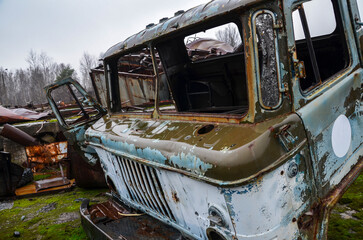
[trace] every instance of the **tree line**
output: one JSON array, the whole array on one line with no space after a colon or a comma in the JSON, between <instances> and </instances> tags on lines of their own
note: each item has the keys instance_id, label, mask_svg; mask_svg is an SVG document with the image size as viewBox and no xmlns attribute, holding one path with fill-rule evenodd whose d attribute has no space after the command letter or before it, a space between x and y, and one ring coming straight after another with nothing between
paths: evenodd
<instances>
[{"instance_id":1,"label":"tree line","mask_svg":"<svg viewBox=\"0 0 363 240\"><path fill-rule=\"evenodd\" d=\"M47 102L44 87L52 83L65 77L71 77L78 81L87 91L92 91L92 86L89 74L90 70L99 64L96 57L86 52L84 52L80 60L80 71L78 75L74 67L69 64L61 63L56 62L44 52L38 53L32 50L31 50L26 59L28 66L26 69L21 68L13 70L9 70L0 66L0 105L8 107L23 106L31 104L35 105L45 103Z\"/></svg>"},{"instance_id":2,"label":"tree line","mask_svg":"<svg viewBox=\"0 0 363 240\"><path fill-rule=\"evenodd\" d=\"M0 105L13 107L16 106L24 106L30 104L41 104L47 102L44 90L44 87L56 81L69 76L78 81L88 92L92 92L93 87L89 75L90 69L97 67L99 63L96 57L86 52L84 52L80 60L80 71L78 75L74 68L71 64L57 63L44 52L38 53L32 50L31 50L26 59L28 66L25 70L21 68L10 71L0 66ZM239 32L236 26L232 24L228 24L225 28L216 32L216 38L221 41L229 44L233 47L237 47L241 42ZM103 56L102 52L99 56Z\"/></svg>"}]
</instances>

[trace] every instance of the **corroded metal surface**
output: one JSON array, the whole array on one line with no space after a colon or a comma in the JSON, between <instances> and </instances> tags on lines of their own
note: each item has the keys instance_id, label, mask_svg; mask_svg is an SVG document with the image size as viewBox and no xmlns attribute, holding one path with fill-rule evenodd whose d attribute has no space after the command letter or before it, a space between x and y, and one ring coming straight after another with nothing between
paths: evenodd
<instances>
[{"instance_id":1,"label":"corroded metal surface","mask_svg":"<svg viewBox=\"0 0 363 240\"><path fill-rule=\"evenodd\" d=\"M127 205L167 224L191 239L212 239L217 236L223 239L324 239L329 212L344 190L361 170L363 152L362 91L363 72L359 41L361 33L351 28L351 11L356 11L356 1L332 0L336 12L342 19L340 41L345 38L348 51L347 64L338 68L324 68L328 79L302 89L305 66L297 57L297 49L293 33L292 12L302 1L295 0L247 1L230 1L218 0L196 7L156 25L151 25L145 30L110 48L106 53L104 62L111 70L105 69L108 113L92 122L65 129L65 133L73 144L83 153L90 164L100 163L113 196ZM119 81L117 67L120 61L136 57L129 52L141 46L143 50L151 49L154 73L149 76L157 76L155 85L160 84L160 59L163 64L163 72L173 97L180 93L180 107L176 104L174 111L162 112L156 100L153 112L125 112L122 96L130 97L127 101L135 101L131 95L140 96L140 88L127 88L125 79L121 97L117 88ZM246 103L240 105L239 114L189 111L183 91L192 80L205 83L199 92L211 92L207 86L209 82L226 82L236 72L245 76L234 83L245 81ZM241 52L215 59L204 59L198 63L190 61L183 37L196 31L226 23L226 18L239 19L243 41ZM106 229L102 229L84 218L84 222L90 234L99 237L110 238ZM143 74L131 68L129 73L133 79ZM263 23L257 16L266 17L265 13L273 13ZM161 89L151 88L157 97ZM132 219L120 218L125 222L132 223ZM224 86L220 84L216 91L222 91ZM319 64L324 64L331 59L326 59ZM272 90L276 95L268 95ZM109 80L108 73L113 73ZM201 78L192 79L193 75Z\"/></svg>"},{"instance_id":2,"label":"corroded metal surface","mask_svg":"<svg viewBox=\"0 0 363 240\"><path fill-rule=\"evenodd\" d=\"M128 210L123 206L113 200L110 200L106 202L89 206L88 207L89 201L87 198L82 204L80 209L82 224L87 234L90 239L111 239L144 240L175 239L182 239L182 235L176 230L146 215L134 213L134 211Z\"/></svg>"},{"instance_id":3,"label":"corroded metal surface","mask_svg":"<svg viewBox=\"0 0 363 240\"><path fill-rule=\"evenodd\" d=\"M57 163L63 159L67 157L67 144L69 144L65 141L66 142L58 142L54 143L35 146L30 146L26 147L26 152L30 163L47 164L52 164Z\"/></svg>"},{"instance_id":4,"label":"corroded metal surface","mask_svg":"<svg viewBox=\"0 0 363 240\"><path fill-rule=\"evenodd\" d=\"M114 154L124 156L147 164L181 172L185 174L201 178L219 185L235 184L244 181L281 164L289 158L293 152L297 153L306 142L304 132L299 119L296 115L291 115L254 125L227 125L219 124L211 131L205 134L198 134L197 131L204 126L203 124L171 121L160 122L156 121L128 120L122 120L115 118L105 118L96 124L85 133L87 144L110 151ZM279 130L288 124L295 139L291 151L286 152L279 139Z\"/></svg>"},{"instance_id":5,"label":"corroded metal surface","mask_svg":"<svg viewBox=\"0 0 363 240\"><path fill-rule=\"evenodd\" d=\"M107 187L105 180L104 173L101 167L99 161L93 166L88 163L69 145L68 148L68 158L70 162L70 169L67 169L70 173L71 178L75 178L77 186L84 188L90 188Z\"/></svg>"},{"instance_id":6,"label":"corroded metal surface","mask_svg":"<svg viewBox=\"0 0 363 240\"><path fill-rule=\"evenodd\" d=\"M8 109L1 106L0 107L0 124L15 122L21 122L35 120L42 118L49 115L48 112L39 113L37 112L22 108L14 109Z\"/></svg>"},{"instance_id":7,"label":"corroded metal surface","mask_svg":"<svg viewBox=\"0 0 363 240\"><path fill-rule=\"evenodd\" d=\"M124 73L119 73L119 81L121 93L121 100L124 106L129 106L140 105L148 101L152 107L155 100L155 79L153 76L147 75Z\"/></svg>"},{"instance_id":8,"label":"corroded metal surface","mask_svg":"<svg viewBox=\"0 0 363 240\"><path fill-rule=\"evenodd\" d=\"M73 179L71 179L67 185L55 186L50 188L37 190L35 182L32 183L22 187L16 189L15 194L16 194L16 198L21 198L25 197L38 196L47 194L51 194L56 193L62 191L67 191L71 190L74 186L75 180Z\"/></svg>"},{"instance_id":9,"label":"corroded metal surface","mask_svg":"<svg viewBox=\"0 0 363 240\"><path fill-rule=\"evenodd\" d=\"M36 181L35 184L36 190L37 192L41 190L57 187L68 185L70 184L70 180L67 179L63 177L58 177L56 178L48 179Z\"/></svg>"},{"instance_id":10,"label":"corroded metal surface","mask_svg":"<svg viewBox=\"0 0 363 240\"><path fill-rule=\"evenodd\" d=\"M97 100L102 106L106 107L107 105L107 98L106 85L106 81L104 75L104 70L102 69L92 69L90 74L93 86L95 90Z\"/></svg>"},{"instance_id":11,"label":"corroded metal surface","mask_svg":"<svg viewBox=\"0 0 363 240\"><path fill-rule=\"evenodd\" d=\"M361 156L358 162L349 172L339 184L332 190L322 199L314 203L310 209L302 215L300 217L298 220L298 224L299 228L304 235L308 239L314 239L318 240L322 239L326 239L327 234L328 230L328 222L330 213L335 205L349 187L359 175L363 169L363 157Z\"/></svg>"},{"instance_id":12,"label":"corroded metal surface","mask_svg":"<svg viewBox=\"0 0 363 240\"><path fill-rule=\"evenodd\" d=\"M245 7L259 2L263 2L263 0L245 0L241 1L233 0L235 1L225 0L215 0L208 3L197 6L169 19L144 30L128 38L124 41L117 44L107 50L103 57L108 58L113 56L123 51L129 50L131 48L139 46L152 40L160 38L175 31L182 31L189 26L201 21L201 20L205 21L210 19L216 16L225 14L230 11Z\"/></svg>"}]
</instances>

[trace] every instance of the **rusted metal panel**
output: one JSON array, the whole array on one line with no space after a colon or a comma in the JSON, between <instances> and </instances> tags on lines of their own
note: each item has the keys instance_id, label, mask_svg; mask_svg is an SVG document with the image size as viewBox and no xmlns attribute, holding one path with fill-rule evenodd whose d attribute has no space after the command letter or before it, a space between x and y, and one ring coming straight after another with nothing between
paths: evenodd
<instances>
[{"instance_id":1,"label":"rusted metal panel","mask_svg":"<svg viewBox=\"0 0 363 240\"><path fill-rule=\"evenodd\" d=\"M322 199L314 203L309 210L302 214L298 220L298 226L301 231L307 239L326 239L327 237L329 215L333 208L345 192L363 170L363 158L361 155L357 164L352 168L349 171L338 185L333 189Z\"/></svg>"},{"instance_id":2,"label":"rusted metal panel","mask_svg":"<svg viewBox=\"0 0 363 240\"><path fill-rule=\"evenodd\" d=\"M296 115L276 119L255 125L214 125L211 131L204 133L198 133L205 125L197 123L170 121L160 122L155 121L129 120L122 121L114 118L98 123L96 128L87 130L86 135L86 140L89 145L105 149L115 154L125 156L147 164L181 172L188 175L197 177L219 185L236 184L258 175L284 162L294 153L298 152L306 142L305 135L301 123ZM279 141L282 128L289 125L289 131L295 139L292 147L288 153ZM137 141L130 140L137 136Z\"/></svg>"},{"instance_id":3,"label":"rusted metal panel","mask_svg":"<svg viewBox=\"0 0 363 240\"><path fill-rule=\"evenodd\" d=\"M89 199L83 201L80 209L82 224L85 231L90 239L111 239L144 240L149 240L153 239L157 240L162 239L182 239L182 235L178 231L163 223L143 214L139 214L129 210L114 200L110 200L107 202L89 206Z\"/></svg>"},{"instance_id":4,"label":"rusted metal panel","mask_svg":"<svg viewBox=\"0 0 363 240\"><path fill-rule=\"evenodd\" d=\"M45 194L49 194L56 193L62 191L66 191L71 190L74 186L75 181L74 179L70 179L68 184L64 185L62 184L63 182L62 180L61 186L54 186L50 188L44 189L40 189L38 190L37 191L35 182L32 183L22 187L16 189L15 193L17 198L29 197L34 196L39 196Z\"/></svg>"},{"instance_id":5,"label":"rusted metal panel","mask_svg":"<svg viewBox=\"0 0 363 240\"><path fill-rule=\"evenodd\" d=\"M98 162L93 166L88 163L74 150L72 146L68 145L68 159L70 163L69 171L71 178L75 178L77 186L84 188L90 188L107 187L104 174L99 162Z\"/></svg>"},{"instance_id":6,"label":"rusted metal panel","mask_svg":"<svg viewBox=\"0 0 363 240\"><path fill-rule=\"evenodd\" d=\"M107 105L107 97L106 82L103 69L92 69L90 74L95 91L97 99L101 104L102 106L106 107Z\"/></svg>"},{"instance_id":7,"label":"rusted metal panel","mask_svg":"<svg viewBox=\"0 0 363 240\"><path fill-rule=\"evenodd\" d=\"M64 142L57 142L49 144L34 146L30 146L26 147L26 152L30 163L47 164L52 164L57 163L63 159L67 157L67 148L68 142L66 141Z\"/></svg>"},{"instance_id":8,"label":"rusted metal panel","mask_svg":"<svg viewBox=\"0 0 363 240\"><path fill-rule=\"evenodd\" d=\"M120 91L121 101L127 105L138 105L142 104L146 102L150 102L152 106L155 99L155 78L152 76L135 76L125 73L119 73Z\"/></svg>"},{"instance_id":9,"label":"rusted metal panel","mask_svg":"<svg viewBox=\"0 0 363 240\"><path fill-rule=\"evenodd\" d=\"M137 47L152 40L156 40L165 36L173 32L178 32L182 31L186 28L198 22L202 21L206 21L210 19L219 15L223 15L231 11L240 9L263 1L265 0L249 0L237 1L219 0L215 0L198 6L188 10L180 14L170 18L169 19L144 30L130 37L126 40L115 45L106 51L103 58L109 58L123 51L126 51L133 47Z\"/></svg>"},{"instance_id":10,"label":"rusted metal panel","mask_svg":"<svg viewBox=\"0 0 363 240\"><path fill-rule=\"evenodd\" d=\"M70 180L67 179L63 177L57 177L59 178L54 178L50 179L40 180L35 182L36 191L38 192L38 191L51 188L58 187L71 184L70 183Z\"/></svg>"},{"instance_id":11,"label":"rusted metal panel","mask_svg":"<svg viewBox=\"0 0 363 240\"><path fill-rule=\"evenodd\" d=\"M0 106L0 124L15 122L21 122L35 120L42 118L49 115L47 112L40 113L26 109L22 108L14 109L11 110Z\"/></svg>"}]
</instances>

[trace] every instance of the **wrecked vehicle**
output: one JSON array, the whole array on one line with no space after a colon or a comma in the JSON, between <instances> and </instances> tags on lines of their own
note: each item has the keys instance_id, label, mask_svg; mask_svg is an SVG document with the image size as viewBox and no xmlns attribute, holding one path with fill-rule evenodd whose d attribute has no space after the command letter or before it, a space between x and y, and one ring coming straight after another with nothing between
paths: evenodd
<instances>
[{"instance_id":1,"label":"wrecked vehicle","mask_svg":"<svg viewBox=\"0 0 363 240\"><path fill-rule=\"evenodd\" d=\"M164 235L157 238L174 239L178 235L191 239L326 239L329 214L333 206L361 171L363 151L362 89L363 77L363 31L356 0L269 0L215 0L186 11L178 11L173 17L161 19L158 24L149 24L144 30L113 46L104 55L104 72L98 70L97 85L100 104L91 98L75 80L66 79L46 87L48 99L68 140L91 165L101 161L107 183L117 204L111 203L107 207L115 214L100 214L106 205L88 208L87 203L81 209L83 226L91 239L110 238L151 239L147 217L157 219L153 223L163 230L170 228L169 236ZM203 37L209 39L229 24L238 31L235 47L226 46L198 48L198 43L191 48L185 46ZM56 103L65 98L77 103L77 114L71 117L63 115ZM312 25L315 13L325 20ZM315 11L322 2L325 10ZM118 225L110 220L120 221Z\"/></svg>"}]
</instances>

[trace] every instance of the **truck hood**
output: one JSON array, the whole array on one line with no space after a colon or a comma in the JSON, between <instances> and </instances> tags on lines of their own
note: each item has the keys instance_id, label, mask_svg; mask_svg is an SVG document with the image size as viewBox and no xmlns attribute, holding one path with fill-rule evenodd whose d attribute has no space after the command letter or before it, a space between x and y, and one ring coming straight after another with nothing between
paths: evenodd
<instances>
[{"instance_id":1,"label":"truck hood","mask_svg":"<svg viewBox=\"0 0 363 240\"><path fill-rule=\"evenodd\" d=\"M235 185L249 180L280 165L297 153L306 143L305 132L300 118L295 114L290 114L255 124L227 124L173 121L165 121L115 118L106 115L85 131L86 143L93 147L104 149L116 155L134 160L150 166L178 172L218 185Z\"/></svg>"}]
</instances>

